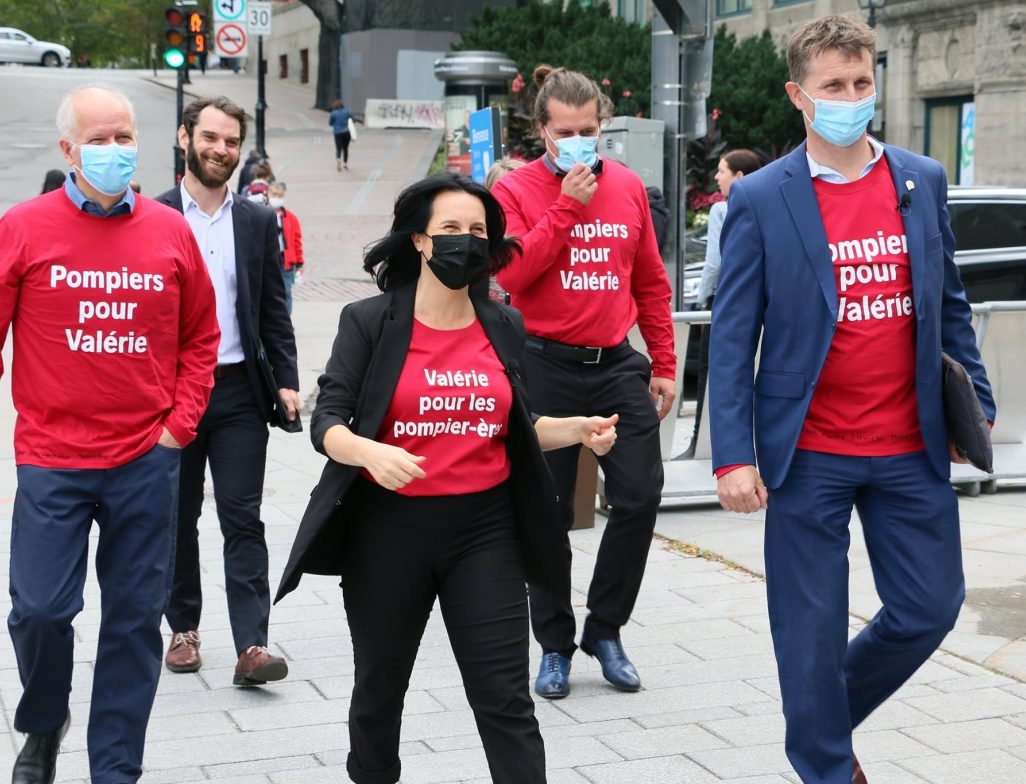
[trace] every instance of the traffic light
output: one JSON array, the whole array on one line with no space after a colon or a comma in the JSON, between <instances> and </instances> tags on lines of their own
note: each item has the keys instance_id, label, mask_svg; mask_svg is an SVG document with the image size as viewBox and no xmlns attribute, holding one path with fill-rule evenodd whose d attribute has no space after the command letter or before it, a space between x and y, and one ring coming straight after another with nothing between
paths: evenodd
<instances>
[{"instance_id":1,"label":"traffic light","mask_svg":"<svg viewBox=\"0 0 1026 784\"><path fill-rule=\"evenodd\" d=\"M165 43L164 60L167 66L173 69L181 69L185 64L188 39L188 21L185 11L179 6L168 6L165 11L165 28L164 35Z\"/></svg>"},{"instance_id":2,"label":"traffic light","mask_svg":"<svg viewBox=\"0 0 1026 784\"><path fill-rule=\"evenodd\" d=\"M188 51L190 55L204 54L207 50L206 27L206 17L203 13L193 12L188 15Z\"/></svg>"}]
</instances>

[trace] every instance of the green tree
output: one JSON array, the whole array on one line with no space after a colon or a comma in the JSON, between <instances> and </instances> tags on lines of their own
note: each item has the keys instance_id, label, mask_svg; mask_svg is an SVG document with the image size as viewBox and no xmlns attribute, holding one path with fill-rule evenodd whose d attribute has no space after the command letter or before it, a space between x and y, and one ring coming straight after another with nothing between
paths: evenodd
<instances>
[{"instance_id":1,"label":"green tree","mask_svg":"<svg viewBox=\"0 0 1026 784\"><path fill-rule=\"evenodd\" d=\"M616 114L648 114L650 102L651 38L649 27L631 23L612 16L607 2L598 2L584 8L579 0L570 0L566 3L528 0L521 7L487 6L454 48L458 50L490 50L503 52L515 60L527 86L513 95L513 122L510 131L512 148L527 152L534 93L531 76L536 65L543 63L579 70L596 79L614 102Z\"/></svg>"},{"instance_id":2,"label":"green tree","mask_svg":"<svg viewBox=\"0 0 1026 784\"><path fill-rule=\"evenodd\" d=\"M720 26L715 35L711 94L706 104L715 115L719 134L728 149L742 147L762 151L767 158L775 158L805 137L801 116L786 98L784 86L789 77L785 58L776 48L767 30L761 36L744 39L739 43L733 33L727 33L726 26Z\"/></svg>"}]
</instances>

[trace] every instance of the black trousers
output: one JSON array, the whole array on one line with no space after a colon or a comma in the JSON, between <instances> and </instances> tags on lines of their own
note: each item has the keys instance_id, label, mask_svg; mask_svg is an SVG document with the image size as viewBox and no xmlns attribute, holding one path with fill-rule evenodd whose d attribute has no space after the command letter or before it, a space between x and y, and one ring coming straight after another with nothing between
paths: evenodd
<instances>
[{"instance_id":1,"label":"black trousers","mask_svg":"<svg viewBox=\"0 0 1026 784\"><path fill-rule=\"evenodd\" d=\"M346 164L348 161L348 152L351 136L348 132L334 134L336 157L337 160L340 156Z\"/></svg>"},{"instance_id":2,"label":"black trousers","mask_svg":"<svg viewBox=\"0 0 1026 784\"><path fill-rule=\"evenodd\" d=\"M529 691L529 646L525 579L519 551L508 488L505 484L481 493L439 497L404 497L359 478L343 503L348 507L346 553L342 567L343 597L354 648L355 680L349 714L350 752L346 769L356 784L393 784L400 779L399 745L402 710L416 654L436 596L482 741L493 781L497 784L545 784L545 753Z\"/></svg>"},{"instance_id":3,"label":"black trousers","mask_svg":"<svg viewBox=\"0 0 1026 784\"><path fill-rule=\"evenodd\" d=\"M617 443L607 455L598 458L604 472L605 490L611 510L601 541L587 599L589 614L585 624L586 631L598 639L615 637L630 617L642 582L663 484L658 415L647 390L652 370L647 358L630 348L610 360L591 365L554 358L529 347L524 358L532 411L537 414L555 416L619 414ZM570 595L556 595L532 585L530 589L531 621L535 638L544 651L558 651L570 657L575 650L575 621ZM555 479L565 528L568 533L573 521L574 492L580 446L546 452L546 459ZM571 553L567 537L567 572L571 566Z\"/></svg>"},{"instance_id":4,"label":"black trousers","mask_svg":"<svg viewBox=\"0 0 1026 784\"><path fill-rule=\"evenodd\" d=\"M712 323L701 325L696 390L696 407L695 420L692 441L692 445L696 444L700 428L704 405L704 401L708 379L709 363L709 349ZM708 301L708 308L711 310L714 299L711 295Z\"/></svg>"},{"instance_id":5,"label":"black trousers","mask_svg":"<svg viewBox=\"0 0 1026 784\"><path fill-rule=\"evenodd\" d=\"M173 632L199 629L202 607L202 596L199 559L198 526L203 500L206 465L209 461L218 518L224 539L223 552L228 610L235 646L239 652L252 645L266 646L270 604L268 577L268 556L260 510L263 487L268 435L267 425L262 418L248 377L234 377L216 380L208 407L197 428L197 437L182 452L178 529L172 590L166 616Z\"/></svg>"}]
</instances>

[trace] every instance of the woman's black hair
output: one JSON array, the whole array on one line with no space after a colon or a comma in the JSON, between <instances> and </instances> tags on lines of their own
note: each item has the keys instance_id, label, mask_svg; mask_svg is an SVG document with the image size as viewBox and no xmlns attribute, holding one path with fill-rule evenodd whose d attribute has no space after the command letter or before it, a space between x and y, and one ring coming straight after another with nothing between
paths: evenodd
<instances>
[{"instance_id":1,"label":"woman's black hair","mask_svg":"<svg viewBox=\"0 0 1026 784\"><path fill-rule=\"evenodd\" d=\"M425 233L431 218L433 201L442 192L465 192L480 199L485 209L489 257L488 274L493 275L512 261L514 251L520 252L521 248L516 239L505 237L506 223L503 209L497 200L484 186L461 174L446 172L428 177L409 186L400 193L395 202L393 223L389 234L371 245L365 252L364 269L373 276L380 290L386 292L418 279L421 271L421 254L413 245L412 234Z\"/></svg>"},{"instance_id":2,"label":"woman's black hair","mask_svg":"<svg viewBox=\"0 0 1026 784\"><path fill-rule=\"evenodd\" d=\"M43 186L41 193L44 194L63 187L66 177L66 173L61 170L54 169L48 171L45 176Z\"/></svg>"}]
</instances>

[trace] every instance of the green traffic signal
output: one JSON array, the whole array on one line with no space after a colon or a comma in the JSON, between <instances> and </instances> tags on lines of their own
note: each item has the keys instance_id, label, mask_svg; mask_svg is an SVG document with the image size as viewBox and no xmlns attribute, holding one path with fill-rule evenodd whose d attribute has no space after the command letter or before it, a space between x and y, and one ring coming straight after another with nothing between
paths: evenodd
<instances>
[{"instance_id":1,"label":"green traffic signal","mask_svg":"<svg viewBox=\"0 0 1026 784\"><path fill-rule=\"evenodd\" d=\"M178 49L169 49L164 52L164 61L169 68L175 69L179 69L184 65L185 59L184 53Z\"/></svg>"},{"instance_id":2,"label":"green traffic signal","mask_svg":"<svg viewBox=\"0 0 1026 784\"><path fill-rule=\"evenodd\" d=\"M186 64L186 49L188 38L188 19L184 9L178 6L170 6L165 9L165 21L164 38L165 42L164 61L169 68L180 69Z\"/></svg>"}]
</instances>

